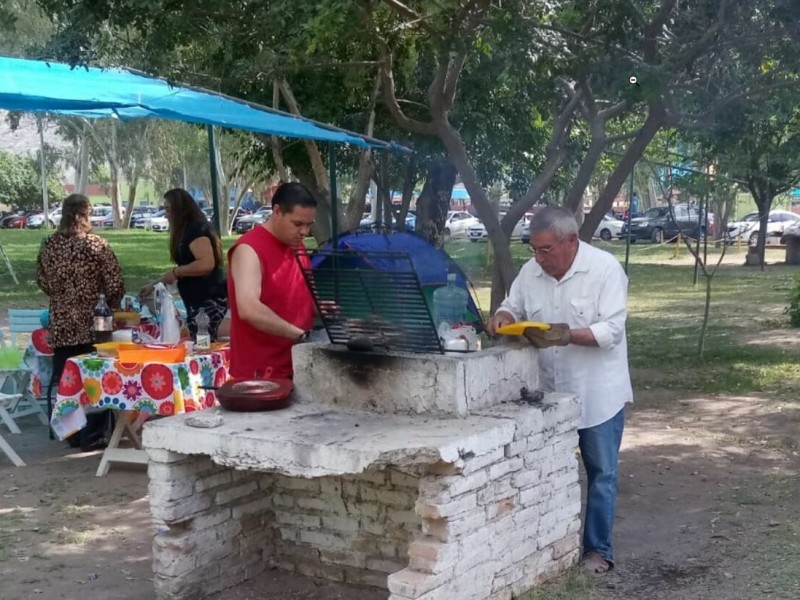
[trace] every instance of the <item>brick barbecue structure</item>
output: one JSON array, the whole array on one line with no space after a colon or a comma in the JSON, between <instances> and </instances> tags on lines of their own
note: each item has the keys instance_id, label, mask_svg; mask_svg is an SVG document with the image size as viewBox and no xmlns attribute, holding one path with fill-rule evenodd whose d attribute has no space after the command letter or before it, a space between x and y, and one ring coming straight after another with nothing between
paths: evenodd
<instances>
[{"instance_id":1,"label":"brick barbecue structure","mask_svg":"<svg viewBox=\"0 0 800 600\"><path fill-rule=\"evenodd\" d=\"M154 579L157 598L197 600L273 568L343 582L384 588L389 600L505 600L570 568L579 558L580 494L576 448L580 408L576 397L562 394L533 394L539 381L534 348L507 344L477 353L437 355L354 353L330 345L306 344L294 347L296 399L289 409L260 413L236 413L215 409L149 423L142 439L149 455L150 503L157 532L154 541Z\"/></svg>"}]
</instances>

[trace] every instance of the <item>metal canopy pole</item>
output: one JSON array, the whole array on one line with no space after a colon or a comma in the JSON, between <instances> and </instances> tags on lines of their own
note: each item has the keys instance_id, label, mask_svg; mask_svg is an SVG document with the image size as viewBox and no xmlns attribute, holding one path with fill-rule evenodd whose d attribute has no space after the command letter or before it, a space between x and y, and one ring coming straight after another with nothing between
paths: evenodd
<instances>
[{"instance_id":1,"label":"metal canopy pole","mask_svg":"<svg viewBox=\"0 0 800 600\"><path fill-rule=\"evenodd\" d=\"M634 172L635 166L631 168L629 187L629 205L627 213L627 228L626 247L624 271L628 275L631 237L632 200L634 183Z\"/></svg>"},{"instance_id":2,"label":"metal canopy pole","mask_svg":"<svg viewBox=\"0 0 800 600\"><path fill-rule=\"evenodd\" d=\"M700 261L700 251L701 237L703 234L704 201L705 195L702 195L700 201L700 205L698 211L698 230L695 251L695 260L693 276L693 285L697 285L698 281Z\"/></svg>"},{"instance_id":3,"label":"metal canopy pole","mask_svg":"<svg viewBox=\"0 0 800 600\"><path fill-rule=\"evenodd\" d=\"M220 204L218 182L218 167L216 157L216 145L213 125L207 125L210 168L210 172L213 214L213 221L217 232L221 237Z\"/></svg>"},{"instance_id":4,"label":"metal canopy pole","mask_svg":"<svg viewBox=\"0 0 800 600\"><path fill-rule=\"evenodd\" d=\"M329 152L329 176L330 198L331 241L331 246L334 250L338 248L338 198L336 172L336 158L335 145L332 141L328 146Z\"/></svg>"},{"instance_id":5,"label":"metal canopy pole","mask_svg":"<svg viewBox=\"0 0 800 600\"><path fill-rule=\"evenodd\" d=\"M40 162L41 180L42 192L44 215L44 219L42 227L45 229L49 228L49 202L47 184L47 178L45 156L45 146L43 129L44 127L42 119L40 115L37 115L37 121L40 139Z\"/></svg>"},{"instance_id":6,"label":"metal canopy pole","mask_svg":"<svg viewBox=\"0 0 800 600\"><path fill-rule=\"evenodd\" d=\"M330 194L331 248L333 252L334 297L334 301L338 306L341 301L340 291L338 251L338 200L336 170L336 160L335 145L332 141L328 146L329 156L329 190Z\"/></svg>"}]
</instances>

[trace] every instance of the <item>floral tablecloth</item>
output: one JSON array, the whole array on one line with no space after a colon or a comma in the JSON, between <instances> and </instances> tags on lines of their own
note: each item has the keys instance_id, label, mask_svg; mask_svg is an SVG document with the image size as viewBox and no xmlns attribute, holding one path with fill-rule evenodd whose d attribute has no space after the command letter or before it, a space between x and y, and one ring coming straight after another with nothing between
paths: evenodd
<instances>
[{"instance_id":1,"label":"floral tablecloth","mask_svg":"<svg viewBox=\"0 0 800 600\"><path fill-rule=\"evenodd\" d=\"M68 359L59 383L51 423L53 430L59 439L64 439L86 425L86 412L107 408L118 410L131 410L157 415L171 415L208 408L216 404L215 392L208 388L221 386L228 379L229 353L228 348L205 354L188 355L184 362L171 364L156 363L130 364L121 363L117 359L86 355Z\"/></svg>"},{"instance_id":2,"label":"floral tablecloth","mask_svg":"<svg viewBox=\"0 0 800 600\"><path fill-rule=\"evenodd\" d=\"M49 330L45 328L35 330L32 334L30 341L23 356L23 361L31 374L28 385L30 393L37 399L46 396L47 390L52 374L52 361L53 351L49 344ZM156 341L159 336L159 328L157 323L144 323L136 327L139 334L144 334Z\"/></svg>"},{"instance_id":3,"label":"floral tablecloth","mask_svg":"<svg viewBox=\"0 0 800 600\"><path fill-rule=\"evenodd\" d=\"M42 398L46 395L52 373L52 361L53 349L49 346L48 337L49 333L48 329L43 328L35 330L32 334L30 341L23 356L23 361L30 372L30 377L28 385L31 395L35 398Z\"/></svg>"}]
</instances>

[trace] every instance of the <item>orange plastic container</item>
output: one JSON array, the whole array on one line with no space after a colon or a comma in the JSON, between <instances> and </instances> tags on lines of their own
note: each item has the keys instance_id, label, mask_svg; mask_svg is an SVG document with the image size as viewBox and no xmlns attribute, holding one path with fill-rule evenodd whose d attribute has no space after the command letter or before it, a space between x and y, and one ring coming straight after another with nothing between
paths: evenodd
<instances>
[{"instance_id":1,"label":"orange plastic container","mask_svg":"<svg viewBox=\"0 0 800 600\"><path fill-rule=\"evenodd\" d=\"M186 357L186 349L184 345L173 346L150 344L123 344L118 349L118 357L120 362L129 364L134 363L174 363L183 362Z\"/></svg>"},{"instance_id":2,"label":"orange plastic container","mask_svg":"<svg viewBox=\"0 0 800 600\"><path fill-rule=\"evenodd\" d=\"M118 352L120 347L126 345L131 345L124 342L118 342L112 341L110 342L99 343L94 345L97 352L98 356L105 357L109 357L113 358L118 356Z\"/></svg>"}]
</instances>

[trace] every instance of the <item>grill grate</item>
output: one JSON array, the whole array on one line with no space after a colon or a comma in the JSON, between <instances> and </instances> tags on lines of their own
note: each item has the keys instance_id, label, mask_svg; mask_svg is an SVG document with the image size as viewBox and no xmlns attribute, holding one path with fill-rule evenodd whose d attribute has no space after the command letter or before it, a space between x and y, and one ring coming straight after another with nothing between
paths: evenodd
<instances>
[{"instance_id":1,"label":"grill grate","mask_svg":"<svg viewBox=\"0 0 800 600\"><path fill-rule=\"evenodd\" d=\"M419 279L408 254L404 253L323 248L312 253L312 269L301 268L332 343L345 344L356 338L368 338L375 347L414 353L444 353ZM335 311L322 310L332 302L336 307Z\"/></svg>"}]
</instances>

